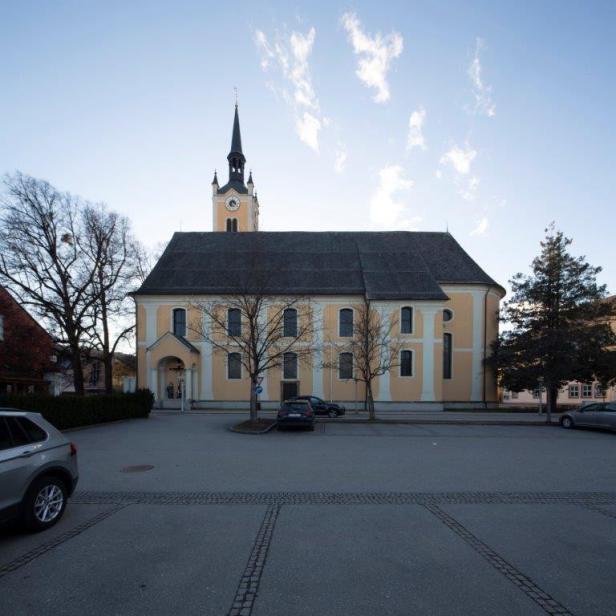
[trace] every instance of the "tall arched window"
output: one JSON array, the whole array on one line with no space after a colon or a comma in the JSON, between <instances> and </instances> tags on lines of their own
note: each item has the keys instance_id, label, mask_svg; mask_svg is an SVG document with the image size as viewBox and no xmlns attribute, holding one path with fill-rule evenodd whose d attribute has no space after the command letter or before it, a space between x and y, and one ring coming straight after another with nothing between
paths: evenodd
<instances>
[{"instance_id":1,"label":"tall arched window","mask_svg":"<svg viewBox=\"0 0 616 616\"><path fill-rule=\"evenodd\" d=\"M227 372L228 379L241 379L241 355L238 353L228 353L228 359L227 366L228 374Z\"/></svg>"},{"instance_id":2,"label":"tall arched window","mask_svg":"<svg viewBox=\"0 0 616 616\"><path fill-rule=\"evenodd\" d=\"M344 308L339 311L339 337L353 337L353 310L348 308Z\"/></svg>"},{"instance_id":3,"label":"tall arched window","mask_svg":"<svg viewBox=\"0 0 616 616\"><path fill-rule=\"evenodd\" d=\"M182 308L175 308L173 311L173 332L176 336L181 337L186 337L186 310Z\"/></svg>"},{"instance_id":4,"label":"tall arched window","mask_svg":"<svg viewBox=\"0 0 616 616\"><path fill-rule=\"evenodd\" d=\"M292 352L284 353L283 360L283 379L297 379L298 371L298 361L297 354Z\"/></svg>"},{"instance_id":5,"label":"tall arched window","mask_svg":"<svg viewBox=\"0 0 616 616\"><path fill-rule=\"evenodd\" d=\"M293 308L288 308L284 310L283 317L283 336L288 337L297 337L297 310Z\"/></svg>"},{"instance_id":6,"label":"tall arched window","mask_svg":"<svg viewBox=\"0 0 616 616\"><path fill-rule=\"evenodd\" d=\"M400 376L405 377L413 377L413 352L410 350L402 350L400 356Z\"/></svg>"},{"instance_id":7,"label":"tall arched window","mask_svg":"<svg viewBox=\"0 0 616 616\"><path fill-rule=\"evenodd\" d=\"M226 231L229 232L237 232L238 230L238 222L237 218L227 218L226 221Z\"/></svg>"},{"instance_id":8,"label":"tall arched window","mask_svg":"<svg viewBox=\"0 0 616 616\"><path fill-rule=\"evenodd\" d=\"M353 357L352 353L345 352L339 354L339 366L338 364L339 379L343 380L352 379L353 377Z\"/></svg>"},{"instance_id":9,"label":"tall arched window","mask_svg":"<svg viewBox=\"0 0 616 616\"><path fill-rule=\"evenodd\" d=\"M452 379L452 365L453 337L451 333L445 333L443 336L443 379Z\"/></svg>"},{"instance_id":10,"label":"tall arched window","mask_svg":"<svg viewBox=\"0 0 616 616\"><path fill-rule=\"evenodd\" d=\"M401 324L400 331L405 334L412 333L413 329L413 308L406 306L401 309Z\"/></svg>"},{"instance_id":11,"label":"tall arched window","mask_svg":"<svg viewBox=\"0 0 616 616\"><path fill-rule=\"evenodd\" d=\"M240 309L233 308L228 310L228 336L241 336L242 325L241 320L241 313Z\"/></svg>"}]
</instances>

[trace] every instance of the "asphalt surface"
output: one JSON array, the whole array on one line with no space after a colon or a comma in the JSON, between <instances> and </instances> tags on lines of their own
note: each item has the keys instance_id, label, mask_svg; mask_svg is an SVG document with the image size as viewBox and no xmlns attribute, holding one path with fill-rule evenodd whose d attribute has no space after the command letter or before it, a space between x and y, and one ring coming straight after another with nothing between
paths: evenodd
<instances>
[{"instance_id":1,"label":"asphalt surface","mask_svg":"<svg viewBox=\"0 0 616 616\"><path fill-rule=\"evenodd\" d=\"M260 436L234 434L228 430L236 415L156 416L146 420L133 420L70 432L79 449L80 486L59 525L42 534L26 535L11 527L0 528L0 614L10 616L50 614L69 615L193 614L246 616L341 615L522 615L545 614L616 615L616 435L539 426L492 426L320 424L316 432L273 432ZM153 465L148 472L122 472L131 465Z\"/></svg>"}]
</instances>

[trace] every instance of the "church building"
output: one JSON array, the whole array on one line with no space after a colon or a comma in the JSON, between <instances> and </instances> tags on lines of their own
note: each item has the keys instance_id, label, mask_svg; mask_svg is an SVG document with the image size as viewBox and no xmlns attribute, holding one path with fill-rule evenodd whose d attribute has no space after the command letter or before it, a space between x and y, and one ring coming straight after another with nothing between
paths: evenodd
<instances>
[{"instance_id":1,"label":"church building","mask_svg":"<svg viewBox=\"0 0 616 616\"><path fill-rule=\"evenodd\" d=\"M259 398L263 408L274 408L289 395L312 395L346 404L347 409L361 408L364 392L356 380L341 349L353 332L353 322L366 297L384 319L393 318L395 326L392 336L400 355L394 367L376 379L374 390L375 409L403 410L489 407L498 403L496 377L483 363L498 332L497 308L506 291L476 264L449 232L379 232L271 232L260 230L259 215L260 206L251 172L245 182L245 157L243 152L238 111L236 104L228 163L228 182L221 187L215 172L212 184L212 232L176 232L145 282L136 293L138 387L152 390L160 407L178 407L180 390L190 408L248 408L251 384L232 348L222 354L202 335L208 321L196 306L215 301L224 307L225 299L245 292L245 274L255 265L269 276L271 297L309 297L315 321L312 345L320 359L299 362L289 353L282 366L265 372Z\"/></svg>"}]
</instances>

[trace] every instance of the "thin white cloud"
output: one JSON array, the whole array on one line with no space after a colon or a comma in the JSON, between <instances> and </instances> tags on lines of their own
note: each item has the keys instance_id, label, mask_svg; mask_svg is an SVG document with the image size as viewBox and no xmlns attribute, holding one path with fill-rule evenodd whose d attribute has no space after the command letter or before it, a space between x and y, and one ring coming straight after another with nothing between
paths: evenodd
<instances>
[{"instance_id":1,"label":"thin white cloud","mask_svg":"<svg viewBox=\"0 0 616 616\"><path fill-rule=\"evenodd\" d=\"M341 174L344 170L346 166L347 156L347 152L344 146L339 146L336 152L335 156L334 169L336 173Z\"/></svg>"},{"instance_id":2,"label":"thin white cloud","mask_svg":"<svg viewBox=\"0 0 616 616\"><path fill-rule=\"evenodd\" d=\"M463 199L470 202L475 200L477 192L479 185L479 178L473 176L467 181L465 185L461 187L459 192Z\"/></svg>"},{"instance_id":3,"label":"thin white cloud","mask_svg":"<svg viewBox=\"0 0 616 616\"><path fill-rule=\"evenodd\" d=\"M450 164L456 172L461 175L467 175L471 169L471 165L477 154L476 150L472 150L467 144L464 149L454 144L440 159L440 164L445 165Z\"/></svg>"},{"instance_id":4,"label":"thin white cloud","mask_svg":"<svg viewBox=\"0 0 616 616\"><path fill-rule=\"evenodd\" d=\"M424 107L420 107L411 113L409 120L409 128L407 140L407 150L411 150L415 147L418 147L422 149L426 149L425 138L423 134L423 125L425 121L426 113Z\"/></svg>"},{"instance_id":5,"label":"thin white cloud","mask_svg":"<svg viewBox=\"0 0 616 616\"><path fill-rule=\"evenodd\" d=\"M483 81L482 74L482 68L480 58L480 53L484 48L484 44L482 38L477 38L476 41L475 53L472 61L468 68L468 74L473 86L473 92L475 99L475 112L482 113L490 117L494 117L496 112L496 107L491 96L492 92L492 88Z\"/></svg>"},{"instance_id":6,"label":"thin white cloud","mask_svg":"<svg viewBox=\"0 0 616 616\"><path fill-rule=\"evenodd\" d=\"M383 168L379 171L379 184L371 199L370 208L370 215L372 223L380 227L398 230L414 230L422 219L417 216L409 217L404 203L399 198L399 193L409 192L413 185L413 181L405 177L402 167L398 165L391 165Z\"/></svg>"},{"instance_id":7,"label":"thin white cloud","mask_svg":"<svg viewBox=\"0 0 616 616\"><path fill-rule=\"evenodd\" d=\"M291 106L294 112L296 133L302 141L316 152L319 152L319 133L327 121L321 116L319 101L312 82L309 61L313 48L316 35L315 27L311 27L306 34L293 31L290 36L283 37L276 35L274 42L270 42L265 34L261 30L256 30L254 38L261 55L261 67L266 72L275 61L283 76L291 87L291 91L283 89L283 97Z\"/></svg>"},{"instance_id":8,"label":"thin white cloud","mask_svg":"<svg viewBox=\"0 0 616 616\"><path fill-rule=\"evenodd\" d=\"M341 18L342 24L346 31L355 54L359 56L356 74L362 83L368 87L376 90L374 97L375 102L382 103L390 99L389 84L387 80L387 74L390 69L392 60L400 56L403 49L403 37L398 33L394 31L383 37L379 32L372 37L362 30L360 21L355 13L346 13Z\"/></svg>"},{"instance_id":9,"label":"thin white cloud","mask_svg":"<svg viewBox=\"0 0 616 616\"><path fill-rule=\"evenodd\" d=\"M477 220L477 225L470 233L471 236L480 236L485 235L486 231L487 231L489 226L489 222L487 217L484 217L478 221Z\"/></svg>"}]
</instances>

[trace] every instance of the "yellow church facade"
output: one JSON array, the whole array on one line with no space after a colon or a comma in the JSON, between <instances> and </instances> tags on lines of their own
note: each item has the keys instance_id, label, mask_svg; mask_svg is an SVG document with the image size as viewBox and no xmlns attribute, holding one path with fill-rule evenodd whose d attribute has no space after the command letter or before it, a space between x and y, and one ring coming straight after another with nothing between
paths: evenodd
<instances>
[{"instance_id":1,"label":"yellow church facade","mask_svg":"<svg viewBox=\"0 0 616 616\"><path fill-rule=\"evenodd\" d=\"M238 112L236 106L229 163L229 182L220 187L216 173L212 184L213 232L175 234L154 269L136 294L138 386L151 389L159 406L178 406L180 394L191 408L247 408L252 385L231 344L227 353L215 348L203 333L208 328L207 315L198 307L212 302L222 307L237 293L246 292L245 277L256 266L271 280L271 299L300 297L309 302L313 328L310 359L298 361L291 349L282 366L264 373L259 396L262 408L274 408L288 395L312 395L346 404L348 409L361 404L365 393L345 360L348 339L366 298L382 320L396 323L390 337L400 356L391 369L374 381L375 408L398 410L486 407L499 402L495 376L483 363L498 332L497 312L505 291L476 264L449 233L403 232L267 232L259 230L259 203L251 175L244 181L245 158L242 149Z\"/></svg>"}]
</instances>

